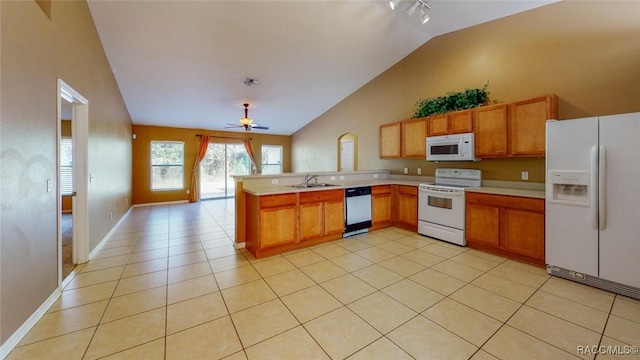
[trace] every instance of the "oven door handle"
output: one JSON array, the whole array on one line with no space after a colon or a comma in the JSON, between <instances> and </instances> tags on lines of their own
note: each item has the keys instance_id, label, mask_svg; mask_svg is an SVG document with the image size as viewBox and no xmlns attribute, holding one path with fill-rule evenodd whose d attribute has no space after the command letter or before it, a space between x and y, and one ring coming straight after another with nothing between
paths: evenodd
<instances>
[{"instance_id":1,"label":"oven door handle","mask_svg":"<svg viewBox=\"0 0 640 360\"><path fill-rule=\"evenodd\" d=\"M443 196L462 196L464 193L464 191L454 190L439 190L420 187L419 190L422 192L434 195Z\"/></svg>"}]
</instances>

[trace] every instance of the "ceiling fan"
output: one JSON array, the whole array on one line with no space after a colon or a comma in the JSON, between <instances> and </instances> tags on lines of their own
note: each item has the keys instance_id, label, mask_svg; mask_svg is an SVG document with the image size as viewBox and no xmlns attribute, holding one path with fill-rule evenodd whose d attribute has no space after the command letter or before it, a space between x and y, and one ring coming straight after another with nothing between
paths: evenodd
<instances>
[{"instance_id":1,"label":"ceiling fan","mask_svg":"<svg viewBox=\"0 0 640 360\"><path fill-rule=\"evenodd\" d=\"M244 103L244 117L239 119L240 124L227 124L231 126L224 127L227 128L243 128L246 130L244 131L249 131L253 129L268 130L269 128L270 127L260 125L255 123L253 123L253 119L248 117L248 108L249 104L248 103Z\"/></svg>"}]
</instances>

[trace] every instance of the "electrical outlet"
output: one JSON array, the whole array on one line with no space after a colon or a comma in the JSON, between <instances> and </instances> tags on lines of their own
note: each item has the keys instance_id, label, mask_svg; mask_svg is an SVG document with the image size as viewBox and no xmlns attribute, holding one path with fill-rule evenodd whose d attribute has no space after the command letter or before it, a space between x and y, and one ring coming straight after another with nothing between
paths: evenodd
<instances>
[{"instance_id":1,"label":"electrical outlet","mask_svg":"<svg viewBox=\"0 0 640 360\"><path fill-rule=\"evenodd\" d=\"M188 190L190 189L186 190L186 194L189 195L190 194L190 190Z\"/></svg>"},{"instance_id":2,"label":"electrical outlet","mask_svg":"<svg viewBox=\"0 0 640 360\"><path fill-rule=\"evenodd\" d=\"M112 219L113 215L112 211L110 211L109 214L109 219Z\"/></svg>"},{"instance_id":3,"label":"electrical outlet","mask_svg":"<svg viewBox=\"0 0 640 360\"><path fill-rule=\"evenodd\" d=\"M374 174L373 176L374 178L378 178L378 174Z\"/></svg>"},{"instance_id":4,"label":"electrical outlet","mask_svg":"<svg viewBox=\"0 0 640 360\"><path fill-rule=\"evenodd\" d=\"M522 180L528 180L528 172L526 171L522 171L521 176Z\"/></svg>"},{"instance_id":5,"label":"electrical outlet","mask_svg":"<svg viewBox=\"0 0 640 360\"><path fill-rule=\"evenodd\" d=\"M52 181L52 179L47 179L46 183L47 185L47 192L52 192L53 188Z\"/></svg>"},{"instance_id":6,"label":"electrical outlet","mask_svg":"<svg viewBox=\"0 0 640 360\"><path fill-rule=\"evenodd\" d=\"M279 180L277 179L272 179L271 182L272 185L275 185L279 183Z\"/></svg>"},{"instance_id":7,"label":"electrical outlet","mask_svg":"<svg viewBox=\"0 0 640 360\"><path fill-rule=\"evenodd\" d=\"M334 176L330 176L330 180L332 181L336 180L336 177Z\"/></svg>"},{"instance_id":8,"label":"electrical outlet","mask_svg":"<svg viewBox=\"0 0 640 360\"><path fill-rule=\"evenodd\" d=\"M405 173L403 174L408 174L408 168L404 168L403 172Z\"/></svg>"},{"instance_id":9,"label":"electrical outlet","mask_svg":"<svg viewBox=\"0 0 640 360\"><path fill-rule=\"evenodd\" d=\"M93 182L95 177L93 173L91 173L89 179L89 181L92 183Z\"/></svg>"},{"instance_id":10,"label":"electrical outlet","mask_svg":"<svg viewBox=\"0 0 640 360\"><path fill-rule=\"evenodd\" d=\"M421 168L417 168L417 174L420 175L421 175Z\"/></svg>"},{"instance_id":11,"label":"electrical outlet","mask_svg":"<svg viewBox=\"0 0 640 360\"><path fill-rule=\"evenodd\" d=\"M340 176L339 179L341 180L345 180L345 176Z\"/></svg>"}]
</instances>

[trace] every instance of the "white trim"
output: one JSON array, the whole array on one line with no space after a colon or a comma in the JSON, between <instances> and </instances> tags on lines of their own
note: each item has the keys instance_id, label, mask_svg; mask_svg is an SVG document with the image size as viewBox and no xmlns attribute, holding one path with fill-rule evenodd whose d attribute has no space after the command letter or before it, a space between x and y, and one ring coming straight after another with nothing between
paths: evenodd
<instances>
[{"instance_id":1,"label":"white trim","mask_svg":"<svg viewBox=\"0 0 640 360\"><path fill-rule=\"evenodd\" d=\"M241 249L246 248L246 242L234 242L233 246L234 246L235 249Z\"/></svg>"},{"instance_id":2,"label":"white trim","mask_svg":"<svg viewBox=\"0 0 640 360\"><path fill-rule=\"evenodd\" d=\"M134 204L133 207L140 207L157 206L166 205L179 204L183 204L188 203L188 200L180 200L176 201L172 201L158 202L148 203L138 204Z\"/></svg>"},{"instance_id":3,"label":"white trim","mask_svg":"<svg viewBox=\"0 0 640 360\"><path fill-rule=\"evenodd\" d=\"M61 288L57 287L54 291L28 319L9 337L5 343L0 346L0 359L4 359L36 324L47 311L51 307L61 294Z\"/></svg>"},{"instance_id":4,"label":"white trim","mask_svg":"<svg viewBox=\"0 0 640 360\"><path fill-rule=\"evenodd\" d=\"M89 254L88 258L91 259L97 254L97 252L101 250L101 249L107 241L113 235L120 225L128 216L133 208L134 207L130 207L127 211L118 221L96 246Z\"/></svg>"}]
</instances>

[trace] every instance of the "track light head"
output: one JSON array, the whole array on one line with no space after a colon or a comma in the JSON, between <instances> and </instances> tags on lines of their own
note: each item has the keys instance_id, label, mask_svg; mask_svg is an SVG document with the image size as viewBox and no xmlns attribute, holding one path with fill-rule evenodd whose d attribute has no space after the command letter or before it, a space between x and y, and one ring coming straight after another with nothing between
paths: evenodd
<instances>
[{"instance_id":1,"label":"track light head","mask_svg":"<svg viewBox=\"0 0 640 360\"><path fill-rule=\"evenodd\" d=\"M390 0L389 3L391 9L394 10L397 5L399 1L400 0Z\"/></svg>"},{"instance_id":2,"label":"track light head","mask_svg":"<svg viewBox=\"0 0 640 360\"><path fill-rule=\"evenodd\" d=\"M422 24L424 24L429 21L430 18L428 14L425 9L425 7L429 8L429 6L423 3L421 8L420 11L421 18Z\"/></svg>"},{"instance_id":3,"label":"track light head","mask_svg":"<svg viewBox=\"0 0 640 360\"><path fill-rule=\"evenodd\" d=\"M406 10L407 12L410 16L414 14L416 10L421 3L420 0L417 0Z\"/></svg>"}]
</instances>

